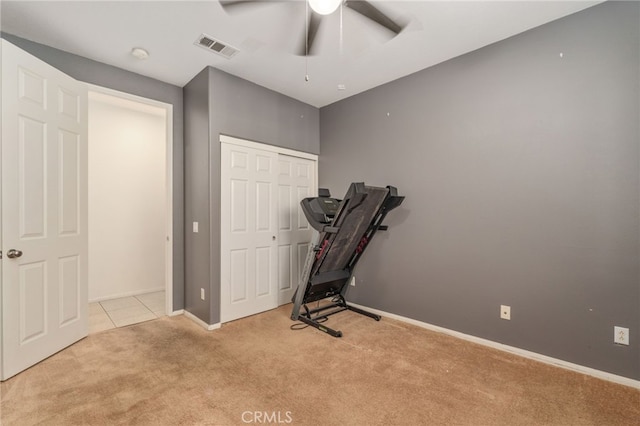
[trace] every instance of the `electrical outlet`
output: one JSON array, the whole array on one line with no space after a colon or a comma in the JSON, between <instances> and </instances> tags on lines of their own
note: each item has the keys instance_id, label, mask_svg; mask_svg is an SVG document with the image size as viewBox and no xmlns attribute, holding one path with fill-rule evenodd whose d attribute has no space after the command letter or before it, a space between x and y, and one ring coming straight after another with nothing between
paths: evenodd
<instances>
[{"instance_id":1,"label":"electrical outlet","mask_svg":"<svg viewBox=\"0 0 640 426\"><path fill-rule=\"evenodd\" d=\"M629 329L624 327L614 326L614 342L617 344L625 345L629 345Z\"/></svg>"},{"instance_id":2,"label":"electrical outlet","mask_svg":"<svg viewBox=\"0 0 640 426\"><path fill-rule=\"evenodd\" d=\"M205 292L204 288L201 288L200 294L201 300L205 301L203 300L205 300Z\"/></svg>"},{"instance_id":3,"label":"electrical outlet","mask_svg":"<svg viewBox=\"0 0 640 426\"><path fill-rule=\"evenodd\" d=\"M350 285L355 287L356 285L356 277L354 276L352 276L350 283Z\"/></svg>"},{"instance_id":4,"label":"electrical outlet","mask_svg":"<svg viewBox=\"0 0 640 426\"><path fill-rule=\"evenodd\" d=\"M500 308L500 317L501 319L510 320L510 306L505 305L501 305Z\"/></svg>"}]
</instances>

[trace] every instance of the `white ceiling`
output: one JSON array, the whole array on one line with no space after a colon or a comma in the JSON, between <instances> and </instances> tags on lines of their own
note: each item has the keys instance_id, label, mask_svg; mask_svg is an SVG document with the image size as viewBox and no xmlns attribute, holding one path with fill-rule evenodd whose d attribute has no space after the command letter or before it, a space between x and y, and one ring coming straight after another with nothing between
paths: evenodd
<instances>
[{"instance_id":1,"label":"white ceiling","mask_svg":"<svg viewBox=\"0 0 640 426\"><path fill-rule=\"evenodd\" d=\"M392 1L372 1L374 5L393 19L407 25L397 37L388 40L389 33L346 7L343 13L342 50L340 46L340 12L325 17L315 42L319 54L307 58L293 54L304 39L306 4L304 0L282 1L243 7L241 12L227 14L217 1L41 1L1 1L1 31L183 87L205 67L210 65L317 107L323 106L487 45L594 5L602 1ZM202 32L241 50L233 59L224 59L193 44ZM132 47L144 47L151 56L143 61L130 56ZM338 90L338 84L344 85L346 90Z\"/></svg>"}]
</instances>

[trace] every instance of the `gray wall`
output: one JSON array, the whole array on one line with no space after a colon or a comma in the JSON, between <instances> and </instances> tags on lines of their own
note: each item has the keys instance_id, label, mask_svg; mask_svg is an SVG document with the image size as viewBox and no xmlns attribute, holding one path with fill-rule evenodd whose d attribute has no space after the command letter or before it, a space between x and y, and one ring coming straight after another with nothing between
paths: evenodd
<instances>
[{"instance_id":1,"label":"gray wall","mask_svg":"<svg viewBox=\"0 0 640 426\"><path fill-rule=\"evenodd\" d=\"M340 196L352 180L379 185L397 185L406 202L388 216L389 232L379 232L355 272L359 284L348 295L353 302L630 378L640 379L639 171L640 67L640 4L608 2L321 109L320 184ZM614 324L631 328L631 346L618 346L613 343ZM511 305L511 321L499 319L499 304Z\"/></svg>"},{"instance_id":2,"label":"gray wall","mask_svg":"<svg viewBox=\"0 0 640 426\"><path fill-rule=\"evenodd\" d=\"M173 105L173 260L173 306L174 310L182 309L184 304L184 220L183 207L184 203L183 194L183 101L181 88L137 74L43 45L26 40L6 33L1 33L3 38L67 74L77 80L167 103Z\"/></svg>"},{"instance_id":3,"label":"gray wall","mask_svg":"<svg viewBox=\"0 0 640 426\"><path fill-rule=\"evenodd\" d=\"M185 100L186 151L185 155L186 183L185 201L186 253L186 268L185 303L186 309L207 323L214 324L220 321L220 147L219 138L222 134L315 154L319 153L319 109L213 68L208 68L198 75L184 88ZM208 139L204 134L203 113L208 110ZM192 221L199 221L199 234L192 233ZM206 302L200 301L200 288L204 288L208 296ZM194 113L198 114L196 118L186 117Z\"/></svg>"},{"instance_id":4,"label":"gray wall","mask_svg":"<svg viewBox=\"0 0 640 426\"><path fill-rule=\"evenodd\" d=\"M209 189L208 185L209 167L208 157L209 135L209 85L208 70L204 69L187 84L183 90L184 99L185 151L185 226L185 309L209 324L209 305L200 299L200 288L208 289L210 285L209 243L210 239L209 214ZM192 232L192 222L198 222L200 231L196 234ZM209 300L209 293L205 296Z\"/></svg>"}]
</instances>

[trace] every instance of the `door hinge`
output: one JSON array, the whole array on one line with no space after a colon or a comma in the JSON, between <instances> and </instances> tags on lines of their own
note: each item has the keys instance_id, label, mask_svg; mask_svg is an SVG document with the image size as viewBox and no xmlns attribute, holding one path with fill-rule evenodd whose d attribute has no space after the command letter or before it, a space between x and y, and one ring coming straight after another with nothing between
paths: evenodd
<instances>
[{"instance_id":1,"label":"door hinge","mask_svg":"<svg viewBox=\"0 0 640 426\"><path fill-rule=\"evenodd\" d=\"M2 251L0 251L0 261L2 258Z\"/></svg>"}]
</instances>

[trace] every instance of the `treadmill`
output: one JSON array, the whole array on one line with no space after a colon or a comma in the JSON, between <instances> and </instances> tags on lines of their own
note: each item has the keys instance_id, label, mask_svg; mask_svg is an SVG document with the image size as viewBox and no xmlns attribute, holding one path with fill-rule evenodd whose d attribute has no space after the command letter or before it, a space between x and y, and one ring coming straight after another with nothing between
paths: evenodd
<instances>
[{"instance_id":1,"label":"treadmill","mask_svg":"<svg viewBox=\"0 0 640 426\"><path fill-rule=\"evenodd\" d=\"M291 319L305 323L335 337L342 337L342 332L321 324L331 315L348 310L364 315L379 321L380 316L347 304L345 297L355 266L377 231L388 229L382 223L389 211L401 205L405 197L398 196L396 187L388 186L384 188L367 186L363 183L352 183L343 199L339 200L331 197L328 189L319 189L319 196L306 198L301 201L301 207L310 225L317 231L308 251L303 270L295 293L292 299L293 305ZM319 301L330 298L329 302L312 309L307 304Z\"/></svg>"}]
</instances>

